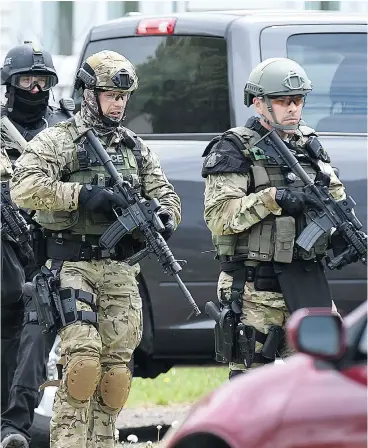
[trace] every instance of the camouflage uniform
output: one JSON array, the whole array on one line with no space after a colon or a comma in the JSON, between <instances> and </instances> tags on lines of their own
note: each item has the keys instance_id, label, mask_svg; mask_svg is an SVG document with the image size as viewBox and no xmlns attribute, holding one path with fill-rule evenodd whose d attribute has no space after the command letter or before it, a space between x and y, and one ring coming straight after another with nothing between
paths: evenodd
<instances>
[{"instance_id":1,"label":"camouflage uniform","mask_svg":"<svg viewBox=\"0 0 368 448\"><path fill-rule=\"evenodd\" d=\"M64 364L62 379L56 395L51 423L51 447L114 447L115 421L128 396L131 382L131 375L127 365L142 336L142 305L136 278L139 272L139 265L130 266L125 262L108 257L83 261L64 261L60 274L60 288L74 288L91 293L98 313L98 331L94 325L81 321L68 325L60 330L62 359ZM37 210L36 218L44 228L49 229L62 239L65 233L73 236L85 234L85 240L96 246L99 237L116 218L112 215L109 219L97 213L87 215L79 204L81 187L96 177L105 184L107 174L101 165L95 164L83 169L75 140L88 128L93 127L120 173L126 175L139 173L142 195L148 198L156 197L163 207L173 215L176 226L180 220L180 201L162 170L157 156L137 137L117 123L111 123L100 115L95 91L85 85L85 99L82 103L81 112L75 115L75 124L70 121L55 126L41 133L30 143L17 163L12 185L13 198L21 206ZM137 79L133 67L128 60L114 52L104 51L89 57L83 66L94 73L96 87L102 90L115 90L127 93L137 88ZM128 89L118 88L111 81L113 76L127 73L133 82ZM140 170L136 158L126 142L127 131L139 146L142 159ZM93 307L86 303L77 301L77 310L90 312Z\"/></svg>"},{"instance_id":2,"label":"camouflage uniform","mask_svg":"<svg viewBox=\"0 0 368 448\"><path fill-rule=\"evenodd\" d=\"M2 146L0 149L0 178L3 180L9 180L11 177L13 173L11 162L5 148Z\"/></svg>"},{"instance_id":3,"label":"camouflage uniform","mask_svg":"<svg viewBox=\"0 0 368 448\"><path fill-rule=\"evenodd\" d=\"M204 219L212 234L214 244L220 261L236 256L244 257L242 263L251 268L257 268L264 261L270 263L275 262L276 244L289 245L288 251L293 258L295 253L294 241L296 237L296 220L289 217L288 239L279 241L275 236L275 226L282 214L282 209L270 194L271 187L286 187L290 189L301 190L303 185L299 179L287 184L285 174L277 167L268 163L265 157L260 157L258 145L262 135L247 126L231 129L209 144L202 174L206 178ZM260 290L255 286L254 278L243 282L244 288L240 291L235 291L240 295L241 311L240 321L247 326L255 328L262 335L267 335L271 326L284 327L289 317L289 312L281 292L276 290ZM223 303L231 303L234 298L234 271L220 272L218 284L218 300ZM324 160L317 160L321 170L330 176L329 191L337 201L345 198L344 187L334 172L325 153ZM290 140L295 151L300 154L306 154L306 143L308 138L316 135L314 130L306 126L298 126ZM257 355L254 362L249 366L230 361L230 379L234 372L244 372L262 365L268 360ZM304 259L312 259L325 254L328 243L326 238L318 241L310 253L298 254ZM308 161L304 161L303 167L313 180L316 175L316 170ZM290 351L285 344L279 346L279 355L289 355ZM255 353L261 354L263 344L256 336ZM278 94L282 95L305 94L306 92L295 90ZM231 160L234 138L238 141L234 156ZM237 156L241 151L246 158ZM292 258L283 262L294 262ZM224 167L227 163L233 168ZM268 65L266 60L261 66Z\"/></svg>"}]
</instances>

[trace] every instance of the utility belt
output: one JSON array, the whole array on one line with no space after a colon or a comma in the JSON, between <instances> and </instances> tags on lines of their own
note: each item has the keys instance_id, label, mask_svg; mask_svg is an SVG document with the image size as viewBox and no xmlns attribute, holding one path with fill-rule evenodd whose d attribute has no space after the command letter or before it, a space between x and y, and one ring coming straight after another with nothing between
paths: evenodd
<instances>
[{"instance_id":1,"label":"utility belt","mask_svg":"<svg viewBox=\"0 0 368 448\"><path fill-rule=\"evenodd\" d=\"M131 238L125 238L114 248L110 250L102 248L99 244L99 240L100 236L94 235L74 235L66 233L55 233L48 231L44 231L45 243L45 250L47 259L53 259L73 262L84 261L99 260L107 258L115 260L122 261L133 255L136 251L133 242Z\"/></svg>"},{"instance_id":2,"label":"utility belt","mask_svg":"<svg viewBox=\"0 0 368 448\"><path fill-rule=\"evenodd\" d=\"M246 282L254 283L254 288L258 291L281 292L281 290L277 275L275 271L273 262L253 262L246 259L244 255L240 255L236 256L219 256L221 270L230 274L233 278L233 283L232 287L231 300L236 300L241 302Z\"/></svg>"},{"instance_id":3,"label":"utility belt","mask_svg":"<svg viewBox=\"0 0 368 448\"><path fill-rule=\"evenodd\" d=\"M37 321L43 333L48 333L59 330L78 321L94 325L98 331L98 310L93 297L93 293L79 289L69 288L61 288L59 275L64 261L56 260L52 260L50 271L46 266L42 266L40 272L33 278L32 282L27 282L23 287L23 295L31 297L37 312L28 312L25 318L25 323L33 322ZM92 311L81 310L77 310L76 301L83 302L89 306Z\"/></svg>"},{"instance_id":4,"label":"utility belt","mask_svg":"<svg viewBox=\"0 0 368 448\"><path fill-rule=\"evenodd\" d=\"M307 260L298 259L290 263L280 263L275 261L269 262L255 262L245 259L244 255L231 257L225 256L219 257L221 265L221 269L233 277L230 301L235 312L240 312L242 305L244 291L246 282L254 282L254 289L257 291L263 291L281 293L289 312L292 313L300 308L311 307L332 307L332 300L328 282L325 273L325 268L322 262L322 256ZM221 298L225 304L227 299Z\"/></svg>"}]
</instances>

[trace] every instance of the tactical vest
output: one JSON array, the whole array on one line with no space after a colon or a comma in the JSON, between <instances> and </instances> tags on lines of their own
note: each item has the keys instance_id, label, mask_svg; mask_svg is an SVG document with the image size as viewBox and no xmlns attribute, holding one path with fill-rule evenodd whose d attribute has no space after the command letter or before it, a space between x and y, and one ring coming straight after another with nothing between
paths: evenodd
<instances>
[{"instance_id":1,"label":"tactical vest","mask_svg":"<svg viewBox=\"0 0 368 448\"><path fill-rule=\"evenodd\" d=\"M61 109L51 106L47 106L43 120L42 118L37 124L30 128L19 123L14 121L9 117L12 123L27 142L31 141L33 138L43 130L56 124L63 121L67 121L68 117ZM11 148L6 150L12 163L16 161L20 154L16 149ZM8 115L5 106L1 105L1 116Z\"/></svg>"},{"instance_id":2,"label":"tactical vest","mask_svg":"<svg viewBox=\"0 0 368 448\"><path fill-rule=\"evenodd\" d=\"M74 234L87 235L101 235L112 223L115 219L113 212L110 220L104 214L91 212L80 206L77 210L69 212L63 211L47 212L43 211L37 211L37 219L40 225L46 229L58 231L67 230ZM70 172L60 180L67 182L77 182L83 185L89 184L103 186L107 187L112 186L110 177L104 167L96 160L94 160L88 144L84 137L78 141L79 137L72 121L69 121L64 124L67 128L66 132L70 132L73 141L77 140L76 147L75 163ZM140 147L129 148L129 135L127 140L121 141L116 151L111 148L106 148L108 153L112 159L115 167L120 174L125 178L129 179L132 175L139 179L140 166L142 162L142 158L140 152ZM139 143L139 140L133 143Z\"/></svg>"},{"instance_id":3,"label":"tactical vest","mask_svg":"<svg viewBox=\"0 0 368 448\"><path fill-rule=\"evenodd\" d=\"M272 214L242 233L229 235L213 235L212 239L219 259L223 260L230 256L239 256L249 260L268 262L273 261L290 264L293 259L312 259L319 255L325 254L328 242L326 236L321 237L313 248L308 252L297 247L294 243L301 232L308 224L305 217L301 216L296 219L291 216L276 216ZM269 161L264 155L262 146L266 144L259 133L252 129L243 127L229 129L225 134L232 134L239 138L244 146L244 154L252 160L251 173L252 183L248 193L255 193L268 187L287 188L295 191L302 190L304 183L289 170ZM310 178L314 180L317 173L307 156L302 156L304 146L309 136L314 134L314 130L305 126L300 126L296 146L301 152L299 162Z\"/></svg>"}]
</instances>

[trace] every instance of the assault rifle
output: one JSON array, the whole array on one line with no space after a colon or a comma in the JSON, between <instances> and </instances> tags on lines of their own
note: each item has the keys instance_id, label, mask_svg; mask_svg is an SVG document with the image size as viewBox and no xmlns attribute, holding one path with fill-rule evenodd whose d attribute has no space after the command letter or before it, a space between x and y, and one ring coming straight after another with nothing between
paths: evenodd
<instances>
[{"instance_id":1,"label":"assault rifle","mask_svg":"<svg viewBox=\"0 0 368 448\"><path fill-rule=\"evenodd\" d=\"M30 236L26 221L21 214L19 209L12 201L10 197L9 182L1 181L1 232L12 238L19 246L22 252L30 261L34 262L34 255L30 243Z\"/></svg>"},{"instance_id":2,"label":"assault rifle","mask_svg":"<svg viewBox=\"0 0 368 448\"><path fill-rule=\"evenodd\" d=\"M133 232L137 231L144 237L146 245L142 250L125 260L131 266L137 263L150 254L154 254L161 265L165 273L169 273L173 277L194 311L195 315L202 314L189 291L181 279L179 273L182 269L160 232L164 231L164 226L157 213L160 208L160 203L156 198L149 200L141 197L139 193L135 187L121 176L116 169L111 159L92 130L90 129L84 134L89 142L95 156L105 168L113 181L114 185L113 190L120 196L122 207L112 207L117 219L104 233L99 240L99 245L108 250L112 250L124 236ZM72 117L71 112L68 116Z\"/></svg>"},{"instance_id":3,"label":"assault rifle","mask_svg":"<svg viewBox=\"0 0 368 448\"><path fill-rule=\"evenodd\" d=\"M286 165L295 175L299 177L304 184L304 192L318 204L318 209L310 208L306 213L310 222L296 240L296 244L304 250L309 251L317 241L319 237L334 228L346 242L346 249L337 256L332 259L328 259L327 266L331 269L339 269L359 259L365 264L367 263L367 237L362 230L362 225L353 212L353 208L356 204L351 195L340 201L336 201L329 192L328 186L321 180L313 181L301 166L298 161L279 136L274 129L263 138L267 145L264 149L265 155L275 160L278 165Z\"/></svg>"}]
</instances>

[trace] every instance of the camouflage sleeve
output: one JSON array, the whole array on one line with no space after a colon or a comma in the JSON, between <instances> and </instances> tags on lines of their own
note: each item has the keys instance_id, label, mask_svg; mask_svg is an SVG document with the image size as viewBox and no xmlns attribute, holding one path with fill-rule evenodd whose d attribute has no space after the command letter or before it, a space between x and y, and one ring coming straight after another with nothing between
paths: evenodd
<instances>
[{"instance_id":1,"label":"camouflage sleeve","mask_svg":"<svg viewBox=\"0 0 368 448\"><path fill-rule=\"evenodd\" d=\"M11 162L9 158L5 148L1 146L0 159L0 178L3 179L8 179L12 176L13 172Z\"/></svg>"},{"instance_id":2,"label":"camouflage sleeve","mask_svg":"<svg viewBox=\"0 0 368 448\"><path fill-rule=\"evenodd\" d=\"M331 164L322 162L323 161L319 161L319 165L321 169L321 170L330 175L330 182L329 191L333 198L337 201L338 201L342 200L346 198L346 195L344 186L337 176L336 175Z\"/></svg>"},{"instance_id":3,"label":"camouflage sleeve","mask_svg":"<svg viewBox=\"0 0 368 448\"><path fill-rule=\"evenodd\" d=\"M168 180L160 165L160 162L158 156L142 143L142 147L143 165L141 174L142 178L142 191L144 196L150 199L157 198L162 206L174 215L175 221L175 226L179 225L181 218L181 202L179 197L175 192L173 187Z\"/></svg>"},{"instance_id":4,"label":"camouflage sleeve","mask_svg":"<svg viewBox=\"0 0 368 448\"><path fill-rule=\"evenodd\" d=\"M241 174L227 173L210 175L206 178L205 199L205 208L204 217L207 225L213 234L220 235L239 233L249 228L253 225L259 222L270 214L281 215L281 209L270 194L271 188L267 188L255 193L246 194L249 187L250 177L246 174Z\"/></svg>"},{"instance_id":5,"label":"camouflage sleeve","mask_svg":"<svg viewBox=\"0 0 368 448\"><path fill-rule=\"evenodd\" d=\"M28 208L34 210L67 211L77 210L78 205L78 199L80 188L79 183L59 181L68 162L67 158L70 157L67 142L70 150L70 134L65 129L56 126L47 129L38 134L32 141L28 143L23 153L16 163L13 178L11 184L11 191L13 200L21 207Z\"/></svg>"}]
</instances>

